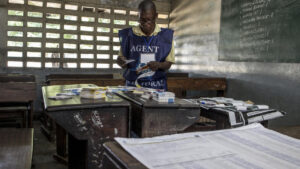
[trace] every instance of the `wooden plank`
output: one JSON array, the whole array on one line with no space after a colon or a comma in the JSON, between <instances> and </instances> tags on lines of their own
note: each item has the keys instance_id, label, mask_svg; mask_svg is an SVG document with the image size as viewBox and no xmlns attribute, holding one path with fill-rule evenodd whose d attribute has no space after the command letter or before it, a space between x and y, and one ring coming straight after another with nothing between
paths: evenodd
<instances>
[{"instance_id":1,"label":"wooden plank","mask_svg":"<svg viewBox=\"0 0 300 169\"><path fill-rule=\"evenodd\" d=\"M35 77L32 75L28 75L12 74L0 74L0 83L11 82L35 82Z\"/></svg>"},{"instance_id":2,"label":"wooden plank","mask_svg":"<svg viewBox=\"0 0 300 169\"><path fill-rule=\"evenodd\" d=\"M29 102L35 100L36 96L36 83L32 82L10 82L8 83L0 83L0 94L1 92L0 98L0 102Z\"/></svg>"},{"instance_id":3,"label":"wooden plank","mask_svg":"<svg viewBox=\"0 0 300 169\"><path fill-rule=\"evenodd\" d=\"M0 156L1 158L0 163L1 169L30 169L31 167L33 148L33 129L25 128L20 129L10 128L1 128L0 130L0 134L2 137L0 140Z\"/></svg>"},{"instance_id":4,"label":"wooden plank","mask_svg":"<svg viewBox=\"0 0 300 169\"><path fill-rule=\"evenodd\" d=\"M168 87L171 88L183 88L187 90L225 90L226 88L226 79L224 78L183 78L169 78L168 81Z\"/></svg>"}]
</instances>

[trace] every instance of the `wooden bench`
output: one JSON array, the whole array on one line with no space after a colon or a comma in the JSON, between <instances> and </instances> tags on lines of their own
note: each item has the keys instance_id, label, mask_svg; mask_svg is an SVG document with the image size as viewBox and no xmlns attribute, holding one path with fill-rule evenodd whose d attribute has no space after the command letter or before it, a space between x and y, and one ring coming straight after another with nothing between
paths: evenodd
<instances>
[{"instance_id":1,"label":"wooden bench","mask_svg":"<svg viewBox=\"0 0 300 169\"><path fill-rule=\"evenodd\" d=\"M36 98L36 88L35 77L32 75L10 74L1 74L0 77L0 119L5 120L12 118L23 118L21 127L32 127L33 109L33 103Z\"/></svg>"},{"instance_id":2,"label":"wooden bench","mask_svg":"<svg viewBox=\"0 0 300 169\"><path fill-rule=\"evenodd\" d=\"M0 168L3 169L30 169L31 167L32 160L33 146L33 129L31 128L18 128L20 129L12 128L0 128L0 133L1 137L0 142Z\"/></svg>"}]
</instances>

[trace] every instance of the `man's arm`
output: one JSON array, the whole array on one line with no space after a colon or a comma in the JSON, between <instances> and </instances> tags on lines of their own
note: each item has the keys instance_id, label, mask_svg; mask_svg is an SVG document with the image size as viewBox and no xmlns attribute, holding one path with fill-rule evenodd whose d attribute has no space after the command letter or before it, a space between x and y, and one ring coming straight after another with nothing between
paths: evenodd
<instances>
[{"instance_id":1,"label":"man's arm","mask_svg":"<svg viewBox=\"0 0 300 169\"><path fill-rule=\"evenodd\" d=\"M162 62L152 61L147 64L152 71L155 71L159 69L164 70L168 70L171 66L173 63L168 61Z\"/></svg>"}]
</instances>

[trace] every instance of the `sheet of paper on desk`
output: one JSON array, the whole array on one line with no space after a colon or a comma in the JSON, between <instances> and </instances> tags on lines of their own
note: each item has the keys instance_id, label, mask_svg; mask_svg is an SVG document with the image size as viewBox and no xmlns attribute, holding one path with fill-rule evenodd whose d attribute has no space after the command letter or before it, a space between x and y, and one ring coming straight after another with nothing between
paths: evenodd
<instances>
[{"instance_id":1,"label":"sheet of paper on desk","mask_svg":"<svg viewBox=\"0 0 300 169\"><path fill-rule=\"evenodd\" d=\"M116 141L128 152L150 169L186 169L195 168L199 169L206 168L222 169L227 168L233 169L256 168L273 169L284 168L299 168L300 164L300 140L295 139L265 128L261 125L256 123L246 126L233 129L205 132L198 132L181 134L149 138L139 139L115 138Z\"/></svg>"}]
</instances>

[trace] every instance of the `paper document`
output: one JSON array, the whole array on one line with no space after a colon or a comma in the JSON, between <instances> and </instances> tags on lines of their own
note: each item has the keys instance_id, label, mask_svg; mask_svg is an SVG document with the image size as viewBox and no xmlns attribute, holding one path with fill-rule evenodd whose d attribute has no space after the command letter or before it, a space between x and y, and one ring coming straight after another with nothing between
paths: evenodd
<instances>
[{"instance_id":1,"label":"paper document","mask_svg":"<svg viewBox=\"0 0 300 169\"><path fill-rule=\"evenodd\" d=\"M134 59L128 59L130 60L125 60L124 66L125 65L135 61Z\"/></svg>"},{"instance_id":2,"label":"paper document","mask_svg":"<svg viewBox=\"0 0 300 169\"><path fill-rule=\"evenodd\" d=\"M149 138L138 139L128 138L114 138L124 149L148 168L153 169L200 169L204 168L223 169L225 168L236 169L255 168L260 169L274 169L299 168L300 164L300 140L295 139L265 128L259 124L255 123L253 124L233 129L222 130L206 132L198 132L172 135Z\"/></svg>"}]
</instances>

